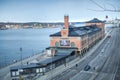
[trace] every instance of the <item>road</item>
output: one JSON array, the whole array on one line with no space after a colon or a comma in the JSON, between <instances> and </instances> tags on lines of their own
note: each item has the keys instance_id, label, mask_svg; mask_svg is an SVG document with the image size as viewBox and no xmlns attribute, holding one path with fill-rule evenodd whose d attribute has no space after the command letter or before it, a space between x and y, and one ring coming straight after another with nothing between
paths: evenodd
<instances>
[{"instance_id":1,"label":"road","mask_svg":"<svg viewBox=\"0 0 120 80\"><path fill-rule=\"evenodd\" d=\"M116 73L118 69L119 65L120 57L120 41L119 43L120 39L120 34L119 36L120 32L120 29L119 28L115 28L114 32L113 37L110 41L112 45L107 49L109 50L105 50L108 52L105 52L111 54L109 55L108 56L108 57L105 63L102 67L98 74L95 78L94 80L115 80L115 79ZM118 79L116 79L116 80L120 80L120 78Z\"/></svg>"},{"instance_id":2,"label":"road","mask_svg":"<svg viewBox=\"0 0 120 80\"><path fill-rule=\"evenodd\" d=\"M113 36L106 42L105 42L101 45L105 46L103 47L104 51L105 52L101 53L100 54L99 51L100 50L102 49L100 48L97 49L98 51L96 51L95 50L94 56L97 52L98 54L99 53L97 56L96 57L92 57L93 59L88 62L89 63L85 62L90 65L91 63L91 67L95 67L95 69L91 69L88 71L86 71L82 70L78 72L75 76L73 76L70 78L68 79L67 77L67 80L120 80L120 74L119 76L120 72L120 41L119 43L120 39L120 28L114 28L112 31L111 35ZM87 60L89 60L88 58Z\"/></svg>"},{"instance_id":3,"label":"road","mask_svg":"<svg viewBox=\"0 0 120 80\"><path fill-rule=\"evenodd\" d=\"M120 49L119 51L120 45L120 41L119 43L120 37L119 32L120 34L120 29L116 28L113 28L111 33L110 33L112 37L110 38L106 38L103 43L99 46L97 50L95 50L91 56L87 57L87 59L85 59L79 63L77 67L76 66L72 66L74 67L68 69L62 73L54 77L52 80L120 80L120 79L117 79L119 75L120 71L120 69L119 71L118 73L119 66L120 64L119 60L120 54ZM87 64L91 64L91 68L92 67L89 71L85 71L83 70L84 68ZM95 70L92 68L95 67ZM103 50L104 48L104 52L102 52Z\"/></svg>"}]
</instances>

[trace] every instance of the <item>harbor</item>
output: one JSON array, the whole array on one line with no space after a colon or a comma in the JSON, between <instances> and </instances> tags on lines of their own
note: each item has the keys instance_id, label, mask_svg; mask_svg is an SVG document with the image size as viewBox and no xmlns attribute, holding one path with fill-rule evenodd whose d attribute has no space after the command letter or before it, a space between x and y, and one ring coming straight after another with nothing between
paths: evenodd
<instances>
[{"instance_id":1,"label":"harbor","mask_svg":"<svg viewBox=\"0 0 120 80\"><path fill-rule=\"evenodd\" d=\"M62 65L51 72L51 71L47 73L45 73L47 74L41 77L40 75L39 75L35 77L35 79L40 80L47 80L48 78L48 80L52 77L51 76L54 77L55 77L54 73L53 76L50 74L54 72L53 71L58 73L55 75L59 74L64 71L72 67L73 66L74 66L86 58L91 55L93 51L97 49L104 40L106 37L96 45L88 52L84 55L86 57L80 57L82 58L79 57L77 58L73 61L67 64L66 63L66 67L63 65ZM10 78L8 79L12 78L10 76L10 72L9 71L10 67L20 65L21 63L22 62L17 62L13 64L4 68L0 69L0 75L1 73L0 79L5 80L7 79L5 78ZM38 57L42 57L46 55L42 53L39 54L35 55L27 59L23 60L23 64L25 64L26 66L27 62L34 62ZM107 34L109 34L110 33L109 28ZM62 68L64 70L58 70ZM40 60L42 60L41 58Z\"/></svg>"},{"instance_id":2,"label":"harbor","mask_svg":"<svg viewBox=\"0 0 120 80\"><path fill-rule=\"evenodd\" d=\"M7 75L7 77L5 75L5 72L3 75L2 71L4 71L4 67L1 71L0 71L2 75L1 74L1 80L2 79L7 80L5 79L11 78L12 80L21 78L19 76L24 79L29 79L29 77L32 79L38 79L44 77L44 75L47 76L51 75L50 74L48 75L51 71L55 69L55 70L59 68L60 66L64 65L66 69L69 63L69 67L75 66L78 62L75 60L80 59L79 61L81 61L82 57L83 59L85 54L86 56L87 51L89 51L88 49L92 48L96 43L97 45L97 41L101 40L101 38L104 37L104 33L103 35L100 31L102 31L102 30L96 27L96 29L93 25L93 28L92 27L91 25L90 27L86 26L84 27L81 27L78 29L80 30L85 28L86 31L89 31L92 33L95 31L95 33L91 35L97 34L98 35L94 37L96 38L92 38L92 41L86 44L83 44L87 46L85 46L80 49L79 47L75 47L76 43L74 43L74 46L72 41L71 46L73 47L69 47L69 40L67 43L63 42L59 44L54 43L56 44L55 45L56 47L53 46L54 42L53 44L53 41L51 45L51 40L49 45L53 47L49 47L45 49L47 50L40 52L42 53L40 53L28 58L29 59L22 60L22 57L20 62L16 62L15 64L11 65L5 69L6 70L9 70L10 68L10 72L8 72L6 71ZM64 16L65 26L65 28L68 28L69 24L68 26L68 16ZM102 22L96 19L95 19L92 20L87 23L91 23L93 20L95 21L97 20L97 24L98 22L99 21L100 23L104 23ZM56 35L56 33L51 35L50 36L50 37L59 36L59 34ZM79 33L79 35L82 34L83 36L86 36L86 33ZM67 34L62 34L62 32L61 31L62 36L66 35ZM22 47L20 50L22 54ZM56 73L52 78L53 77L59 73ZM105 37L102 41L105 41L103 40L107 37ZM50 77L47 77L48 79L49 80ZM104 32L104 28L103 27L103 30ZM20 74L21 69L22 71ZM90 54L91 53L87 54L90 55ZM64 32L64 27L63 30ZM64 66L63 69L64 71ZM5 76L5 77L2 77L3 76ZM102 26L104 27L104 25ZM94 29L93 31L92 29ZM90 30L92 30L91 32ZM86 37L82 37L84 38ZM74 41L76 41L75 39ZM82 44L81 46L83 46ZM96 50L95 48L94 50ZM74 62L74 66L73 64ZM59 72L58 70L57 72ZM30 72L30 76L29 74ZM43 78L42 80L44 80ZM60 46L62 47L59 47ZM66 47L63 47L64 46ZM52 56L54 57L51 57Z\"/></svg>"},{"instance_id":3,"label":"harbor","mask_svg":"<svg viewBox=\"0 0 120 80\"><path fill-rule=\"evenodd\" d=\"M0 80L120 80L120 0L0 0L0 11L1 9L0 16Z\"/></svg>"},{"instance_id":4,"label":"harbor","mask_svg":"<svg viewBox=\"0 0 120 80\"><path fill-rule=\"evenodd\" d=\"M53 28L53 30L51 30L49 34L51 38L50 37L50 40L48 35L43 39L48 39L48 40L44 40L47 41L43 43L47 43L46 47L42 46L43 47L38 49L43 49L44 47L44 50L38 51L37 54L32 54L32 55L25 58L23 54L27 54L24 51L24 47L21 47L17 50L19 50L19 60L14 61L14 63L8 65L3 67L2 66L0 70L1 76L0 74L0 79L5 80L10 79L12 80L21 78L18 76L21 76L22 79L27 80L31 79L34 80L49 80L55 77L68 69L73 67L80 63L80 62L90 56L104 41L110 33L112 29L112 27L109 27L102 28L103 30L103 34L99 31L101 31L101 29L94 26L89 26L88 22L89 23L96 21L104 24L103 22L99 20L94 18L93 20L89 21L87 21L88 26L74 27L70 27L69 25L68 18L69 20L68 16L64 16L64 21L65 28L62 29L64 32L64 29L69 27L69 36L73 36L73 32L71 35L70 31L74 32L76 30L80 30L84 32L82 32L78 33L79 37L83 38L84 40L89 38L86 37L86 35L89 35L85 33L88 31L90 35L89 36L97 34L96 36L91 37L91 41L87 42L80 46L84 46L82 47L76 47L74 46L80 44L75 42L78 41L74 38L73 39L75 40L69 39L71 38L66 39L65 37L65 42L62 38L62 41L57 39L57 44L55 41L55 44L52 40L52 38L54 39L56 39L57 38L53 38L54 37L59 36L58 32L56 36L56 32L53 32L54 29L59 30L57 31L61 30L57 28ZM28 36L27 35L31 35L27 33L26 38L23 39L27 40L31 39L32 40L36 40L36 39L31 38ZM43 40L40 35L40 38L37 38L37 41L38 41L41 39ZM61 31L62 36L66 37L66 34L62 34L62 32ZM22 73L20 75L20 72L22 69ZM19 39L18 41L21 39L18 38L16 39ZM78 34L74 34L74 36ZM50 41L48 44L48 41L49 40ZM49 45L50 43L50 47L48 47ZM13 55L16 57L18 56ZM51 44L51 41L53 42ZM82 44L83 42L83 41L81 42ZM71 41L68 40L73 40ZM42 42L41 40L41 42L40 45ZM61 69L60 71L58 70ZM102 26L104 27L104 25ZM74 31L72 31L73 29ZM36 34L35 32L34 34ZM105 37L104 35L105 33ZM37 36L39 36L38 34ZM86 40L87 41L89 40ZM30 51L31 53L31 50ZM54 57L51 57L52 56Z\"/></svg>"}]
</instances>

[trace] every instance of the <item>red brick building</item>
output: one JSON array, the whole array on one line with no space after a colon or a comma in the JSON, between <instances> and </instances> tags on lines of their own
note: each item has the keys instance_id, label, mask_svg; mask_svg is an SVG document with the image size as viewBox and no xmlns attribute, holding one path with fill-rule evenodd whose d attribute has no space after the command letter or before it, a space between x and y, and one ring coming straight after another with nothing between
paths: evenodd
<instances>
[{"instance_id":1,"label":"red brick building","mask_svg":"<svg viewBox=\"0 0 120 80\"><path fill-rule=\"evenodd\" d=\"M105 27L105 23L103 21L99 20L96 18L94 18L94 19L86 22L86 26L92 25L96 25L98 27L102 29L102 34L101 32L103 38L104 36L105 30L104 25Z\"/></svg>"},{"instance_id":2,"label":"red brick building","mask_svg":"<svg viewBox=\"0 0 120 80\"><path fill-rule=\"evenodd\" d=\"M69 25L69 16L64 16L64 26L62 30L61 28L61 31L54 34L50 35L50 47L46 50L48 55L54 54L52 55L56 54L57 50L62 49L66 50L70 50L72 49L76 51L80 54L85 52L91 47L99 40L104 36L104 24L105 26L104 22L101 21L96 18L93 19L93 20L86 22L86 26L82 26L78 27L72 26Z\"/></svg>"}]
</instances>

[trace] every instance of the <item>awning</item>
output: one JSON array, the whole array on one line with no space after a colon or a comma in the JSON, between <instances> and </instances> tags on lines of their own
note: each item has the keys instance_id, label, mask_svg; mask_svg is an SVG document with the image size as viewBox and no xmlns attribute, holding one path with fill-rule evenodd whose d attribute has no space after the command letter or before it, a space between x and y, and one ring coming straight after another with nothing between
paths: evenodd
<instances>
[{"instance_id":1,"label":"awning","mask_svg":"<svg viewBox=\"0 0 120 80\"><path fill-rule=\"evenodd\" d=\"M59 56L60 55L71 55L73 51L76 51L78 49L76 48L57 48L56 51L55 55Z\"/></svg>"},{"instance_id":2,"label":"awning","mask_svg":"<svg viewBox=\"0 0 120 80\"><path fill-rule=\"evenodd\" d=\"M55 56L66 55L71 55L71 53L75 50L57 50L57 53L56 51Z\"/></svg>"},{"instance_id":3,"label":"awning","mask_svg":"<svg viewBox=\"0 0 120 80\"><path fill-rule=\"evenodd\" d=\"M55 48L56 52L54 56L50 58L43 61L38 62L37 64L43 65L47 65L52 63L53 61L53 63L60 60L64 59L73 53L73 51L77 50L77 48ZM52 49L53 49L53 48L52 47Z\"/></svg>"}]
</instances>

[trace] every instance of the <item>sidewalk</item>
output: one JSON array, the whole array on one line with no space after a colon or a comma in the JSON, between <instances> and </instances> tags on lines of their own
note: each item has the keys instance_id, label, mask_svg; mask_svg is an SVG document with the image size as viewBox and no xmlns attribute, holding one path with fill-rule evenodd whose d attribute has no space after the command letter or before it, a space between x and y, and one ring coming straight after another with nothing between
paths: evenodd
<instances>
[{"instance_id":1,"label":"sidewalk","mask_svg":"<svg viewBox=\"0 0 120 80\"><path fill-rule=\"evenodd\" d=\"M62 72L74 66L84 60L92 54L103 42L107 37L107 35L111 33L111 31L109 31L106 35L101 41L97 43L98 44L93 47L93 49L92 47L90 51L86 52L86 55L80 59L80 57L78 57L72 61L68 63L67 63L66 67L63 65L60 66L54 69L53 70L46 73L44 74L46 75L41 76L37 79L35 80L49 80L56 76L60 74L62 74Z\"/></svg>"}]
</instances>

